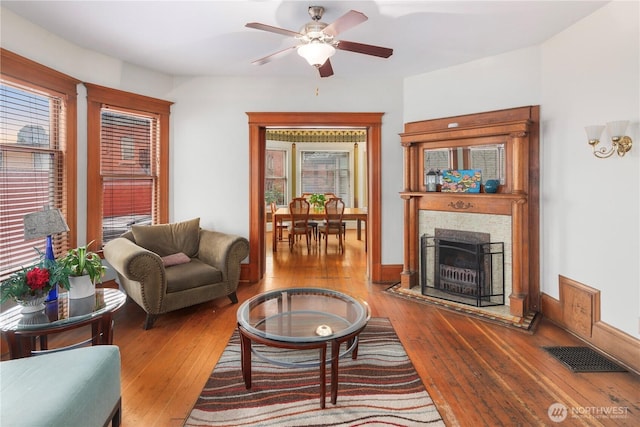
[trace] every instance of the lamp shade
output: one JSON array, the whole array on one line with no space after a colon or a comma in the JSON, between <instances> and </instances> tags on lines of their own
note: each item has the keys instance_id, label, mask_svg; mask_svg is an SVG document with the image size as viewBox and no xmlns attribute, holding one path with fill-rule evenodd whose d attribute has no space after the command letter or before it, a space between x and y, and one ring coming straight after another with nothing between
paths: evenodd
<instances>
[{"instance_id":1,"label":"lamp shade","mask_svg":"<svg viewBox=\"0 0 640 427\"><path fill-rule=\"evenodd\" d=\"M589 141L599 141L601 136L604 129L604 126L600 125L594 125L585 127L585 128L588 138Z\"/></svg>"},{"instance_id":2,"label":"lamp shade","mask_svg":"<svg viewBox=\"0 0 640 427\"><path fill-rule=\"evenodd\" d=\"M31 240L44 237L63 232L70 231L59 209L50 209L46 208L43 210L28 214L24 216L24 240Z\"/></svg>"},{"instance_id":3,"label":"lamp shade","mask_svg":"<svg viewBox=\"0 0 640 427\"><path fill-rule=\"evenodd\" d=\"M300 46L297 50L298 54L306 60L311 66L320 67L326 62L328 58L334 55L335 49L332 45L318 41L313 41Z\"/></svg>"},{"instance_id":4,"label":"lamp shade","mask_svg":"<svg viewBox=\"0 0 640 427\"><path fill-rule=\"evenodd\" d=\"M623 120L621 121L615 121L607 123L607 131L611 138L620 137L624 136L628 125L628 121Z\"/></svg>"}]
</instances>

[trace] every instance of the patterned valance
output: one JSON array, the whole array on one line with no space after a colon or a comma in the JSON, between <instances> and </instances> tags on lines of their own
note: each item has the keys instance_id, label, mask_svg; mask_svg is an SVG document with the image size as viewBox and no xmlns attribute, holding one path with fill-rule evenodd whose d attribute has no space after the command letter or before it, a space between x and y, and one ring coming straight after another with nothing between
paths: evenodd
<instances>
[{"instance_id":1,"label":"patterned valance","mask_svg":"<svg viewBox=\"0 0 640 427\"><path fill-rule=\"evenodd\" d=\"M366 130L362 129L321 129L317 130L301 129L270 129L266 131L266 139L269 141L279 141L299 143L364 143L366 140Z\"/></svg>"}]
</instances>

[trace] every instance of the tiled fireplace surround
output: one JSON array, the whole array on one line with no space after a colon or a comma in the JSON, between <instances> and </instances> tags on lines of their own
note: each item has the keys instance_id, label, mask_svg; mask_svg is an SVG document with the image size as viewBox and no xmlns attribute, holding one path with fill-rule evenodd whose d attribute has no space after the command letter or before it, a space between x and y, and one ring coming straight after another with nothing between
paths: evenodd
<instances>
[{"instance_id":1,"label":"tiled fireplace surround","mask_svg":"<svg viewBox=\"0 0 640 427\"><path fill-rule=\"evenodd\" d=\"M510 216L502 215L480 214L453 212L447 212L419 210L419 235L435 236L435 229L444 229L476 232L489 234L491 242L504 242L504 274L505 278L504 287L504 292L507 297L512 293L512 261L511 240L512 236L511 229L512 225ZM505 305L509 305L508 297L505 301ZM488 312L497 309L487 309Z\"/></svg>"}]
</instances>

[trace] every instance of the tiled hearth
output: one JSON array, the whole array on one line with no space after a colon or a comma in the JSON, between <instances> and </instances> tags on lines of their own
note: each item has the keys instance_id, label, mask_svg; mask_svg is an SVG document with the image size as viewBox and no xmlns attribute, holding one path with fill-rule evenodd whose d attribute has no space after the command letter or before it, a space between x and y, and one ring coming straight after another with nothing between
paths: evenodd
<instances>
[{"instance_id":1,"label":"tiled hearth","mask_svg":"<svg viewBox=\"0 0 640 427\"><path fill-rule=\"evenodd\" d=\"M386 290L392 294L410 300L440 307L445 309L480 318L489 321L517 328L522 330L529 331L535 327L536 313L530 312L526 315L522 317L512 315L507 305L484 307L477 307L423 295L419 285L409 288L404 288L399 283Z\"/></svg>"}]
</instances>

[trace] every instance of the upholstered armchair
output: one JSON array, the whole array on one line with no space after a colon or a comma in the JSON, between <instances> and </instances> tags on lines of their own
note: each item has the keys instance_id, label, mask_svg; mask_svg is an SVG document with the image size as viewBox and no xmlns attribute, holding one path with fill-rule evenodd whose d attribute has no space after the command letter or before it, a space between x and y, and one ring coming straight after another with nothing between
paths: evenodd
<instances>
[{"instance_id":1,"label":"upholstered armchair","mask_svg":"<svg viewBox=\"0 0 640 427\"><path fill-rule=\"evenodd\" d=\"M239 236L199 228L199 218L184 222L169 224L141 226L133 226L132 230L109 242L104 247L104 257L117 273L120 285L131 299L137 303L147 314L143 327L150 330L158 315L225 296L233 303L238 303L236 292L240 275L240 263L250 253L248 240Z\"/></svg>"}]
</instances>

